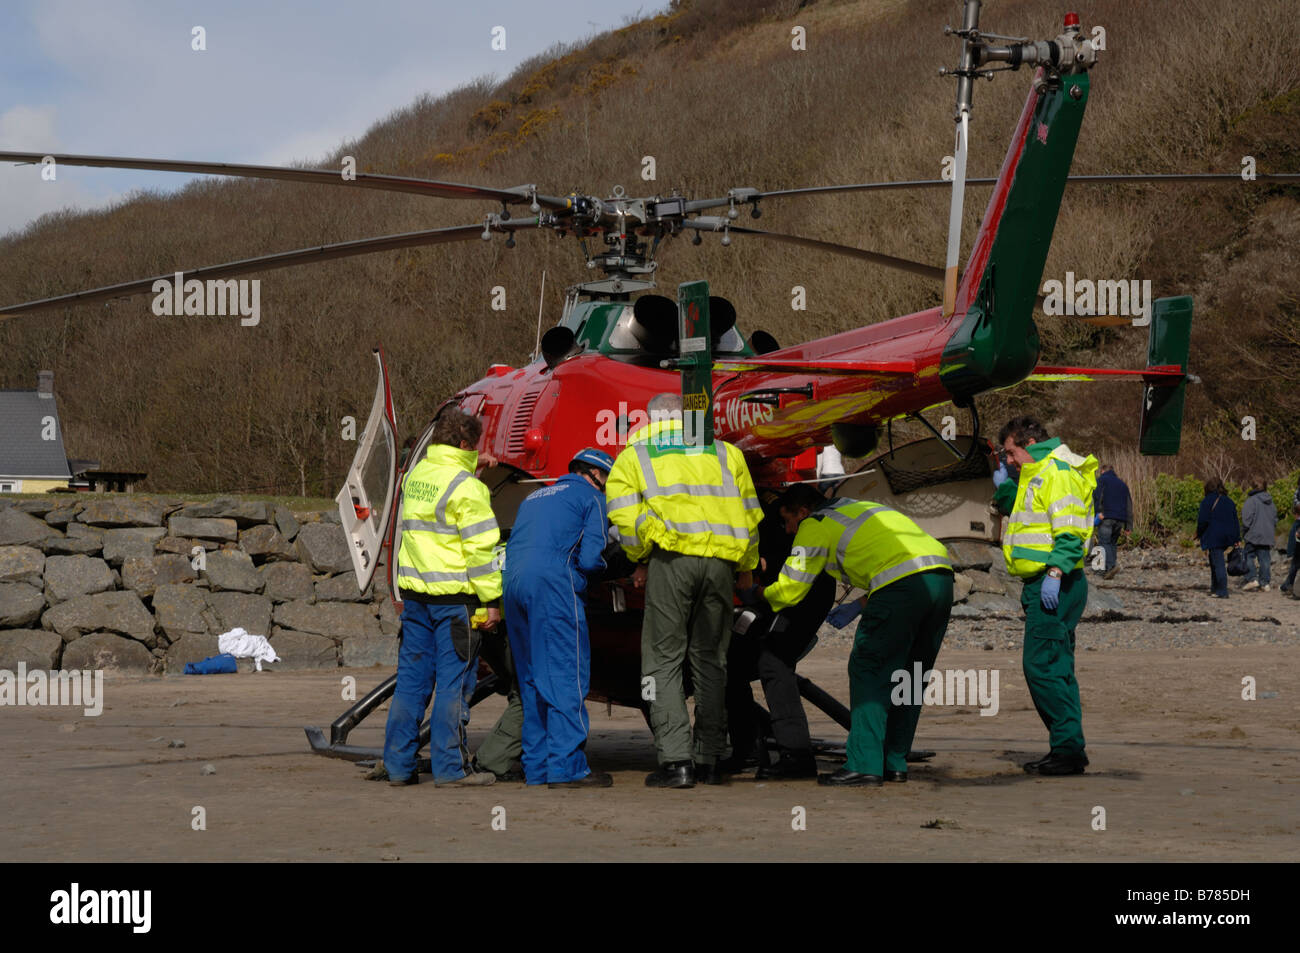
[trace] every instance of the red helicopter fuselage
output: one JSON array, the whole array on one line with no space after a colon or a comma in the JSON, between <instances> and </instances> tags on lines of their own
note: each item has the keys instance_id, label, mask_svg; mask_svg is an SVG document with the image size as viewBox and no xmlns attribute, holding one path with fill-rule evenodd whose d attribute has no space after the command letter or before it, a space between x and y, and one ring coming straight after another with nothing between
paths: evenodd
<instances>
[{"instance_id":1,"label":"red helicopter fuselage","mask_svg":"<svg viewBox=\"0 0 1300 953\"><path fill-rule=\"evenodd\" d=\"M944 316L938 307L758 355L741 341L715 348L714 435L743 449L757 482L773 484L810 472L815 449L836 441L833 424L868 434L882 422L952 401L965 407L980 392L1024 380L1036 366L1040 350L1032 310L1087 98L1087 75L1066 77L1058 87L1036 86L1029 94L963 273L952 314ZM586 302L564 318L581 348L557 362L539 358L519 369L499 365L454 398L463 409L484 418L481 451L503 464L544 480L559 477L576 451L591 445L616 453L652 396L680 388L680 374L617 346L618 329L634 320L631 303Z\"/></svg>"}]
</instances>

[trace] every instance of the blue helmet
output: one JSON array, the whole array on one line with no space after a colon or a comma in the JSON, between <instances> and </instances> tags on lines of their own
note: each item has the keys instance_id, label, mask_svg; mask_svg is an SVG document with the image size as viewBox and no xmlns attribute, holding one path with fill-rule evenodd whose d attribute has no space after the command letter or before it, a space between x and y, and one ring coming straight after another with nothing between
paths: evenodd
<instances>
[{"instance_id":1,"label":"blue helmet","mask_svg":"<svg viewBox=\"0 0 1300 953\"><path fill-rule=\"evenodd\" d=\"M598 449L588 447L577 453L571 462L580 462L598 468L607 474L611 471L614 461L610 455Z\"/></svg>"}]
</instances>

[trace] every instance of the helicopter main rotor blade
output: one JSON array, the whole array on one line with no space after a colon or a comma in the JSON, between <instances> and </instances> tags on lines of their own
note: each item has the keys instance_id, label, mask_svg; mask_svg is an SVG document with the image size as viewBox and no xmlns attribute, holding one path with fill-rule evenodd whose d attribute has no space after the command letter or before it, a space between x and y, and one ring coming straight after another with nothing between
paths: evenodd
<instances>
[{"instance_id":1,"label":"helicopter main rotor blade","mask_svg":"<svg viewBox=\"0 0 1300 953\"><path fill-rule=\"evenodd\" d=\"M0 151L0 160L28 164L39 164L50 158L56 165L133 169L280 180L409 193L435 197L461 199L486 199L508 204L531 203L534 197L531 187L502 189L357 171L354 178L345 179L340 170L303 169L288 167L105 156L67 155ZM552 209L568 208L567 199L536 194L537 205Z\"/></svg>"},{"instance_id":2,"label":"helicopter main rotor blade","mask_svg":"<svg viewBox=\"0 0 1300 953\"><path fill-rule=\"evenodd\" d=\"M735 189L726 197L685 201L685 210L691 212L758 201L769 198L816 195L864 191L880 191L937 188L952 188L952 180L911 180L810 187L762 192L752 189ZM1241 173L1171 173L1167 174L1085 174L1068 176L1067 183L1096 184L1132 182L1172 182L1209 183L1242 180ZM1300 184L1300 173L1257 173L1251 181ZM965 179L966 186L979 185L986 186L996 184L997 178L982 177Z\"/></svg>"},{"instance_id":3,"label":"helicopter main rotor blade","mask_svg":"<svg viewBox=\"0 0 1300 953\"><path fill-rule=\"evenodd\" d=\"M486 231L512 232L538 226L538 218L531 218L442 228L364 239L306 248L180 272L180 281L216 279L391 250L483 238ZM156 281L174 282L178 273L172 273L0 308L0 320L8 317L151 292Z\"/></svg>"},{"instance_id":4,"label":"helicopter main rotor blade","mask_svg":"<svg viewBox=\"0 0 1300 953\"><path fill-rule=\"evenodd\" d=\"M941 268L856 247L783 233L754 229L728 223L724 225L721 219L698 219L684 221L682 225L702 231L724 231L767 238L812 249L853 257L861 260L940 281L944 279L944 270Z\"/></svg>"}]
</instances>

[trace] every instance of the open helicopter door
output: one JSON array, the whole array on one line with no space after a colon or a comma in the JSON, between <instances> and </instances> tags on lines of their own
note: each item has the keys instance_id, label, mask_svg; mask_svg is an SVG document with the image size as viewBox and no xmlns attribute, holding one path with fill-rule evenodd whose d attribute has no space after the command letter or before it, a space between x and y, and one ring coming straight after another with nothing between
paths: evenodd
<instances>
[{"instance_id":1,"label":"open helicopter door","mask_svg":"<svg viewBox=\"0 0 1300 953\"><path fill-rule=\"evenodd\" d=\"M406 472L423 458L431 441L438 417L444 408L458 404L455 398L444 401L420 436L409 443L400 457L396 440L396 426L386 368L380 350L375 350L381 377L372 410L346 483L338 498L340 513L362 592L370 583L384 548L390 549L386 579L396 612L402 611L393 569L394 555L401 547L401 528L396 516L401 510L401 482ZM397 679L394 673L379 683L330 724L328 738L320 726L303 727L313 753L356 762L382 759L382 748L347 744L349 732L393 695ZM494 678L480 680L469 703L470 707L494 691ZM426 719L419 729L417 750L429 744L430 726ZM422 771L427 771L427 757L419 759Z\"/></svg>"},{"instance_id":2,"label":"open helicopter door","mask_svg":"<svg viewBox=\"0 0 1300 953\"><path fill-rule=\"evenodd\" d=\"M388 377L381 349L374 350L379 372L379 380L371 410L345 483L337 497L340 518L348 544L360 591L364 592L374 576L386 538L395 498L397 467L396 423Z\"/></svg>"}]
</instances>

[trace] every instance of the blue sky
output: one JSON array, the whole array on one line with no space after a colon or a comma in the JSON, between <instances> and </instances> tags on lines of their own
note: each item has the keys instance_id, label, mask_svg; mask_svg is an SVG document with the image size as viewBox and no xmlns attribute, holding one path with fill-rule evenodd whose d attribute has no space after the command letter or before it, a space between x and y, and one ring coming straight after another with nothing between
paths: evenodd
<instances>
[{"instance_id":1,"label":"blue sky","mask_svg":"<svg viewBox=\"0 0 1300 953\"><path fill-rule=\"evenodd\" d=\"M487 74L504 79L520 62L560 42L572 42L666 7L666 0L481 0L472 3L419 0L177 0L6 0L0 7L0 150L117 155L273 164L316 159L423 92L439 94ZM0 235L23 227L40 215L63 207L98 208L141 188L175 189L189 180L174 174L59 167L55 182L43 181L36 167L0 164ZM493 27L505 26L505 51L491 49ZM192 50L193 27L206 30L206 51Z\"/></svg>"}]
</instances>

